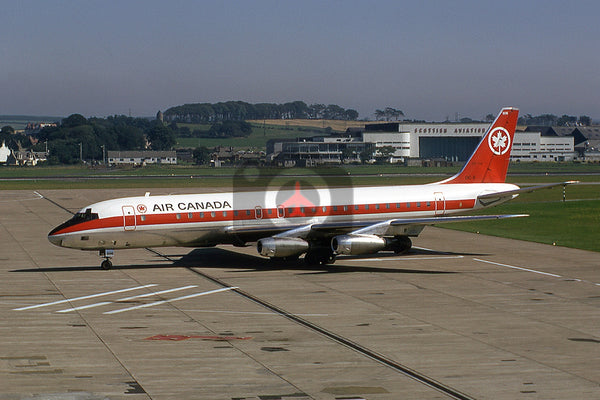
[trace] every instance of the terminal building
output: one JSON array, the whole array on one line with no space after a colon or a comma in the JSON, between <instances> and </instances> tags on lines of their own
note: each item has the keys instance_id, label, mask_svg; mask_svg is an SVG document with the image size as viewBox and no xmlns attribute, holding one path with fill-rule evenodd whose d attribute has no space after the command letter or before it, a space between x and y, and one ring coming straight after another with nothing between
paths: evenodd
<instances>
[{"instance_id":1,"label":"terminal building","mask_svg":"<svg viewBox=\"0 0 600 400\"><path fill-rule=\"evenodd\" d=\"M344 163L361 163L361 158L368 154L370 157L375 151L375 144L363 141L358 138L346 137L348 138L330 137L317 137L308 139L298 139L294 141L270 141L267 145L267 152L269 161L282 166L291 167L295 166L302 167L307 167L323 165L334 165Z\"/></svg>"}]
</instances>

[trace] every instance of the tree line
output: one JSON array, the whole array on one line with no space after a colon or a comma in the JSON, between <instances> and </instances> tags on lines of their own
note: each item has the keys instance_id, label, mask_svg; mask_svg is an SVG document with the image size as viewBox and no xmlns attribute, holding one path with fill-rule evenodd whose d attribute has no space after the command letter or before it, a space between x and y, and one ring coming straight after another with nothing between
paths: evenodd
<instances>
[{"instance_id":1,"label":"tree line","mask_svg":"<svg viewBox=\"0 0 600 400\"><path fill-rule=\"evenodd\" d=\"M243 101L227 101L229 102L185 104L167 109L164 113L164 119L169 122L204 123L211 123L227 121L235 121L269 119L322 119L345 120L354 120L358 119L359 114L356 110L343 108L337 105L312 104L308 105L302 101L295 101L282 104L268 103L251 104Z\"/></svg>"},{"instance_id":2,"label":"tree line","mask_svg":"<svg viewBox=\"0 0 600 400\"><path fill-rule=\"evenodd\" d=\"M0 144L4 141L9 148L43 152L48 150L48 164L74 164L84 160L102 160L107 151L158 150L171 150L176 143L177 137L188 137L192 136L201 137L220 138L248 136L252 130L252 126L244 121L226 121L212 124L207 130L190 132L189 127L180 127L175 121L165 125L162 121L143 118L134 118L121 115L104 118L93 117L88 119L79 114L73 114L63 120L55 126L45 127L35 134L29 135L18 133L10 126L4 126L0 134Z\"/></svg>"},{"instance_id":3,"label":"tree line","mask_svg":"<svg viewBox=\"0 0 600 400\"><path fill-rule=\"evenodd\" d=\"M80 157L85 160L102 160L103 152L111 150L143 150L147 148L155 150L169 150L175 145L177 133L172 127L165 125L160 121L122 116L113 116L105 118L86 118L79 114L74 114L62 120L58 126L42 128L33 138L38 143L33 146L38 151L47 145L49 151L48 162L52 164L72 164L80 162Z\"/></svg>"},{"instance_id":4,"label":"tree line","mask_svg":"<svg viewBox=\"0 0 600 400\"><path fill-rule=\"evenodd\" d=\"M537 116L533 116L530 114L524 114L519 119L519 124L522 125L554 126L588 126L592 124L591 117L583 115L578 117L574 116L564 115L560 117L552 114L542 114Z\"/></svg>"}]
</instances>

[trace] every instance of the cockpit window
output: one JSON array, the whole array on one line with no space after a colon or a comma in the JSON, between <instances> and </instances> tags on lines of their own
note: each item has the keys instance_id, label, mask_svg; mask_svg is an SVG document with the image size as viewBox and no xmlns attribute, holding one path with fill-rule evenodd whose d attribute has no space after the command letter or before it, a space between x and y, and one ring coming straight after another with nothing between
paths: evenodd
<instances>
[{"instance_id":1,"label":"cockpit window","mask_svg":"<svg viewBox=\"0 0 600 400\"><path fill-rule=\"evenodd\" d=\"M87 208L84 212L79 212L75 214L72 218L55 228L49 233L51 234L81 223L94 220L99 218L98 213L93 213L91 208Z\"/></svg>"},{"instance_id":2,"label":"cockpit window","mask_svg":"<svg viewBox=\"0 0 600 400\"><path fill-rule=\"evenodd\" d=\"M82 212L76 213L72 219L72 220L76 220L79 222L89 221L94 220L99 218L97 213L92 213L92 212L91 208L87 208L82 214Z\"/></svg>"}]
</instances>

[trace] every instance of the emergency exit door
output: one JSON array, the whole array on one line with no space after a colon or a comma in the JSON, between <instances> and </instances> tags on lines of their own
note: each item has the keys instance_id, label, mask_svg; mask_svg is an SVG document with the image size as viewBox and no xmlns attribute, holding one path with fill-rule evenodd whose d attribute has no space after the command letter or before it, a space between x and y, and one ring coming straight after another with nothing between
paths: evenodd
<instances>
[{"instance_id":1,"label":"emergency exit door","mask_svg":"<svg viewBox=\"0 0 600 400\"><path fill-rule=\"evenodd\" d=\"M123 206L122 209L123 212L124 230L128 231L131 230L135 230L136 228L136 223L135 210L133 206Z\"/></svg>"},{"instance_id":2,"label":"emergency exit door","mask_svg":"<svg viewBox=\"0 0 600 400\"><path fill-rule=\"evenodd\" d=\"M442 192L436 192L434 193L435 201L435 215L438 216L444 215L445 211L445 200L444 196Z\"/></svg>"}]
</instances>

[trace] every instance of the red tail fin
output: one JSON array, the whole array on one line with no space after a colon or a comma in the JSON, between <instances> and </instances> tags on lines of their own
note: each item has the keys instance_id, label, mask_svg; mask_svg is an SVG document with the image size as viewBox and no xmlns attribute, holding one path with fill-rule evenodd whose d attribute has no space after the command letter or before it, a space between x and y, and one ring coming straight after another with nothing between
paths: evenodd
<instances>
[{"instance_id":1,"label":"red tail fin","mask_svg":"<svg viewBox=\"0 0 600 400\"><path fill-rule=\"evenodd\" d=\"M476 149L460 172L451 178L440 183L501 183L505 182L509 162L511 147L512 147L519 111L515 108L503 108L480 142Z\"/></svg>"}]
</instances>

